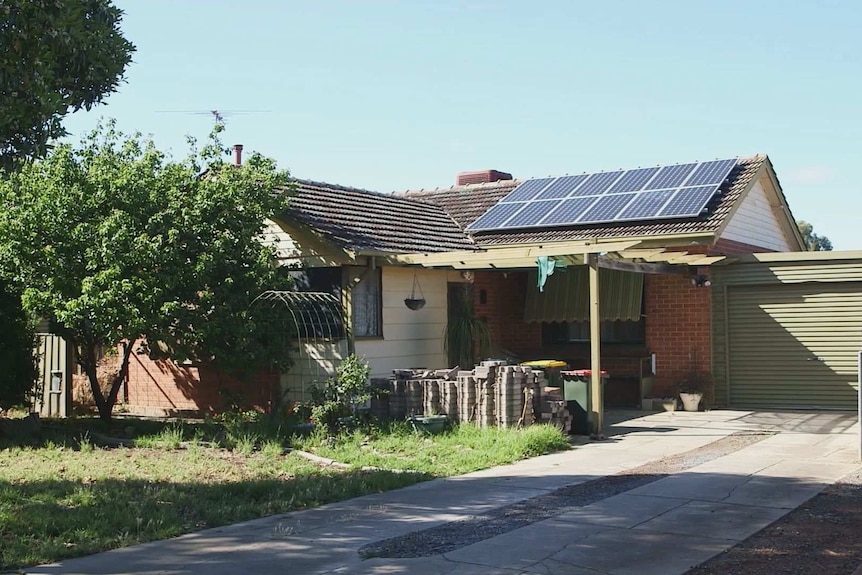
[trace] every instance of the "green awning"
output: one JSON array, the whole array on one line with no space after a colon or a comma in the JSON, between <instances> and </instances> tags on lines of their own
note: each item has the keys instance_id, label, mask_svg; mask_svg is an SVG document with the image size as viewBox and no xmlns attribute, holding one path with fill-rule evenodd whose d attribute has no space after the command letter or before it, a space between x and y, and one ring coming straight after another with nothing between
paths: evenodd
<instances>
[{"instance_id":1,"label":"green awning","mask_svg":"<svg viewBox=\"0 0 862 575\"><path fill-rule=\"evenodd\" d=\"M543 293L537 287L537 270L531 271L528 283L525 310L525 322L540 322L589 321L589 266L569 266L564 270L558 270L547 279ZM643 274L601 268L599 288L601 320L621 321L639 321L641 316L643 289Z\"/></svg>"}]
</instances>

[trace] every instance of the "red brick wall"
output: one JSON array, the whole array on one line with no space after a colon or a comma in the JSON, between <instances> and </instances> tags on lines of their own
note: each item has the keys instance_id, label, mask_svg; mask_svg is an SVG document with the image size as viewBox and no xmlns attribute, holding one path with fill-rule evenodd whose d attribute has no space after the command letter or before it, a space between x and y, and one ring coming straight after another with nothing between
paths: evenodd
<instances>
[{"instance_id":1,"label":"red brick wall","mask_svg":"<svg viewBox=\"0 0 862 575\"><path fill-rule=\"evenodd\" d=\"M523 322L528 279L528 272L498 272L475 272L474 293L476 314L486 320L491 330L494 345L527 357L532 350L540 350L542 345L540 324ZM482 290L486 294L486 302L481 304Z\"/></svg>"},{"instance_id":2,"label":"red brick wall","mask_svg":"<svg viewBox=\"0 0 862 575\"><path fill-rule=\"evenodd\" d=\"M129 411L148 414L187 412L207 413L222 410L225 406L225 391L231 395L238 394L251 405L265 410L269 407L270 399L278 388L280 378L278 372L264 372L254 376L245 384L213 368L179 365L172 361L162 360L154 361L146 355L133 353L130 359L127 388Z\"/></svg>"},{"instance_id":3,"label":"red brick wall","mask_svg":"<svg viewBox=\"0 0 862 575\"><path fill-rule=\"evenodd\" d=\"M711 293L708 287L696 287L691 284L691 277L686 275L670 275L648 274L645 278L645 313L646 343L649 352L656 354L656 371L654 396L671 396L677 383L693 370L709 372L711 367Z\"/></svg>"}]
</instances>

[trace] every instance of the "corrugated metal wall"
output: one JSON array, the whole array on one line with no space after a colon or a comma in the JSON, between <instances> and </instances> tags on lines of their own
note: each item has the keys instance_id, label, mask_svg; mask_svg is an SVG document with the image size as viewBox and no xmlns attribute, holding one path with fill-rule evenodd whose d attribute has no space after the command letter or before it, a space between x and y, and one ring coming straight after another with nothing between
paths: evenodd
<instances>
[{"instance_id":1,"label":"corrugated metal wall","mask_svg":"<svg viewBox=\"0 0 862 575\"><path fill-rule=\"evenodd\" d=\"M717 404L735 407L780 408L821 408L854 409L856 405L856 354L862 347L862 259L845 260L741 263L713 267L712 314L713 371Z\"/></svg>"}]
</instances>

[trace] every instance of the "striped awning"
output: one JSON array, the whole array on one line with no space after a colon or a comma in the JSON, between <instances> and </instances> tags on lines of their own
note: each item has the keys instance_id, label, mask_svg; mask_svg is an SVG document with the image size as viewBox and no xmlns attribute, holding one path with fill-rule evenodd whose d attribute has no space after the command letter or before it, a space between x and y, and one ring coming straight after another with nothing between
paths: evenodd
<instances>
[{"instance_id":1,"label":"striped awning","mask_svg":"<svg viewBox=\"0 0 862 575\"><path fill-rule=\"evenodd\" d=\"M570 266L564 269L558 269L547 280L542 293L537 286L537 271L533 270L530 274L525 309L525 322L540 322L589 321L589 266ZM600 273L599 291L601 320L622 321L639 321L641 316L643 289L643 274L603 268Z\"/></svg>"}]
</instances>

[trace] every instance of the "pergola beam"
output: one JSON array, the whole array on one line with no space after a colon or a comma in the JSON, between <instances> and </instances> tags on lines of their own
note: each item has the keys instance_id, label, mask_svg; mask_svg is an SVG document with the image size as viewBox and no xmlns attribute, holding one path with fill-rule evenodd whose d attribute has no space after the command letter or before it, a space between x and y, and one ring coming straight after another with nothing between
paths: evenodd
<instances>
[{"instance_id":1,"label":"pergola beam","mask_svg":"<svg viewBox=\"0 0 862 575\"><path fill-rule=\"evenodd\" d=\"M514 267L530 267L535 265L535 259L540 256L565 256L589 253L609 253L632 248L641 242L635 240L611 242L557 242L532 246L514 247L490 247L484 250L479 250L409 254L401 254L394 257L396 261L406 264L421 265L425 267L444 267L465 266L469 264L494 264L499 267L499 262L505 261L509 263L521 260L520 264Z\"/></svg>"}]
</instances>

